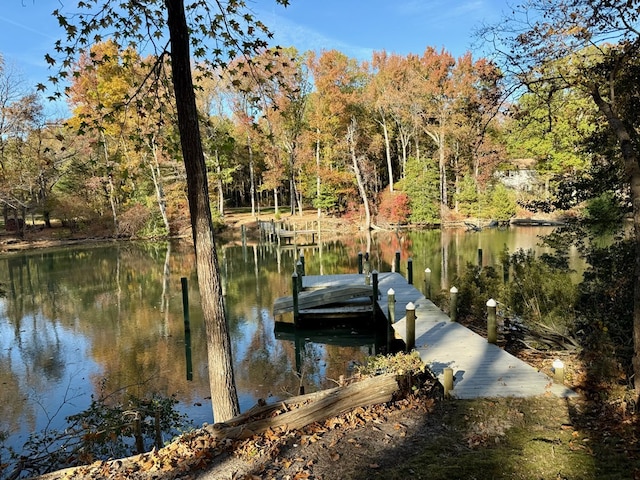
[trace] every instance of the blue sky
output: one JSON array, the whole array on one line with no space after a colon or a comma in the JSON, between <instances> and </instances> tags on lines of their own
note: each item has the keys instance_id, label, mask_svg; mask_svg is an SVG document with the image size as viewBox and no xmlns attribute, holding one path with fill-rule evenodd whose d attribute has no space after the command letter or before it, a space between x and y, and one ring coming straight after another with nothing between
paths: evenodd
<instances>
[{"instance_id":1,"label":"blue sky","mask_svg":"<svg viewBox=\"0 0 640 480\"><path fill-rule=\"evenodd\" d=\"M286 8L276 4L274 0L248 0L250 7L275 33L274 43L284 46L294 45L300 51L330 49L337 49L349 56L363 60L370 58L372 51L381 50L402 54L423 52L427 46L446 49L456 56L473 49L473 32L481 22L496 23L507 6L507 0L291 0L290 6ZM76 0L3 0L0 12L0 52L7 63L15 67L29 84L44 82L49 72L44 61L45 52L53 53L53 45L62 33L50 12L62 5L72 7Z\"/></svg>"}]
</instances>

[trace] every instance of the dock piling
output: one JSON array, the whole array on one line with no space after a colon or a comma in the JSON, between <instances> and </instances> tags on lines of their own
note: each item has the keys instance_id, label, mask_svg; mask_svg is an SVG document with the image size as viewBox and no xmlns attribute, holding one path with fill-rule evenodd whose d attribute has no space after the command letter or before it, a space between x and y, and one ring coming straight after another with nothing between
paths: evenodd
<instances>
[{"instance_id":1,"label":"dock piling","mask_svg":"<svg viewBox=\"0 0 640 480\"><path fill-rule=\"evenodd\" d=\"M370 285L372 272L371 271L371 264L369 260L369 254L367 251L364 256L363 272L365 276L365 283L366 285Z\"/></svg>"},{"instance_id":2,"label":"dock piling","mask_svg":"<svg viewBox=\"0 0 640 480\"><path fill-rule=\"evenodd\" d=\"M400 273L400 259L401 253L398 249L395 253L395 257L394 268L392 271L394 271L398 273Z\"/></svg>"},{"instance_id":3,"label":"dock piling","mask_svg":"<svg viewBox=\"0 0 640 480\"><path fill-rule=\"evenodd\" d=\"M564 363L559 359L555 359L552 365L553 369L554 377L553 377L555 382L558 383L563 384L564 382Z\"/></svg>"},{"instance_id":4,"label":"dock piling","mask_svg":"<svg viewBox=\"0 0 640 480\"><path fill-rule=\"evenodd\" d=\"M302 278L304 275L303 270L304 268L302 263L300 260L296 262L296 266L295 271L297 275L297 286L298 292L302 291Z\"/></svg>"},{"instance_id":5,"label":"dock piling","mask_svg":"<svg viewBox=\"0 0 640 480\"><path fill-rule=\"evenodd\" d=\"M409 352L415 348L415 323L416 317L415 312L416 306L410 301L406 306L406 351Z\"/></svg>"},{"instance_id":6,"label":"dock piling","mask_svg":"<svg viewBox=\"0 0 640 480\"><path fill-rule=\"evenodd\" d=\"M294 325L297 326L299 318L299 301L298 297L299 293L298 285L299 285L298 275L296 271L292 275L292 293L293 307Z\"/></svg>"},{"instance_id":7,"label":"dock piling","mask_svg":"<svg viewBox=\"0 0 640 480\"><path fill-rule=\"evenodd\" d=\"M488 343L497 344L497 329L496 312L497 302L491 298L486 302L487 310L487 339Z\"/></svg>"},{"instance_id":8,"label":"dock piling","mask_svg":"<svg viewBox=\"0 0 640 480\"><path fill-rule=\"evenodd\" d=\"M456 322L457 320L457 304L458 290L454 285L450 290L450 310L449 314L451 322Z\"/></svg>"},{"instance_id":9,"label":"dock piling","mask_svg":"<svg viewBox=\"0 0 640 480\"><path fill-rule=\"evenodd\" d=\"M359 251L357 260L358 262L358 274L363 274L363 253Z\"/></svg>"},{"instance_id":10,"label":"dock piling","mask_svg":"<svg viewBox=\"0 0 640 480\"><path fill-rule=\"evenodd\" d=\"M426 299L430 299L431 295L431 269L426 267L425 272L425 281L424 279L425 285L425 290L424 294Z\"/></svg>"},{"instance_id":11,"label":"dock piling","mask_svg":"<svg viewBox=\"0 0 640 480\"><path fill-rule=\"evenodd\" d=\"M387 291L388 305L388 311L390 324L394 325L395 321L395 302L396 304L395 296L395 292L392 287Z\"/></svg>"},{"instance_id":12,"label":"dock piling","mask_svg":"<svg viewBox=\"0 0 640 480\"><path fill-rule=\"evenodd\" d=\"M375 313L375 306L377 302L378 298L379 290L379 275L376 269L371 274L372 278L373 294L373 301L374 315Z\"/></svg>"},{"instance_id":13,"label":"dock piling","mask_svg":"<svg viewBox=\"0 0 640 480\"><path fill-rule=\"evenodd\" d=\"M453 384L454 380L453 375L453 369L449 367L445 367L443 371L444 377L443 381L444 393L445 397L449 397L453 389Z\"/></svg>"},{"instance_id":14,"label":"dock piling","mask_svg":"<svg viewBox=\"0 0 640 480\"><path fill-rule=\"evenodd\" d=\"M413 262L412 258L410 258L408 259L407 268L408 266L407 271L408 284L413 285Z\"/></svg>"}]
</instances>

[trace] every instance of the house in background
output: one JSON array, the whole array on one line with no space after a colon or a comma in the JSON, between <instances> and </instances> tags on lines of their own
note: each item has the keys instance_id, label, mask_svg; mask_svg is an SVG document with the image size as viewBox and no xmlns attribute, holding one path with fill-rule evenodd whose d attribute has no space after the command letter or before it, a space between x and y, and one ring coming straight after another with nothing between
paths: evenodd
<instances>
[{"instance_id":1,"label":"house in background","mask_svg":"<svg viewBox=\"0 0 640 480\"><path fill-rule=\"evenodd\" d=\"M513 159L505 162L504 167L494 173L495 177L504 185L509 188L522 192L533 192L537 191L544 186L539 174L534 168L537 159L531 158L524 159Z\"/></svg>"}]
</instances>

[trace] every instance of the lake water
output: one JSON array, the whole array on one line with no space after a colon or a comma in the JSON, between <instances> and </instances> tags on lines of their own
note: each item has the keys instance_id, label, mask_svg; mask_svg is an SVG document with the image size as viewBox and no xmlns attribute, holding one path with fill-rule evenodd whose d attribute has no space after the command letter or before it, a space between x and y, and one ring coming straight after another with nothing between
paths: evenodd
<instances>
[{"instance_id":1,"label":"lake water","mask_svg":"<svg viewBox=\"0 0 640 480\"><path fill-rule=\"evenodd\" d=\"M200 312L192 246L185 243L124 243L28 252L0 257L0 281L6 293L0 300L0 431L9 435L6 443L19 450L31 432L63 426L66 417L88 408L92 396L124 391L142 398L151 391L178 399L180 411L187 413L196 425L213 421L209 397L205 335ZM321 343L310 333L296 338L287 333L275 334L275 323L271 311L274 299L289 294L292 272L300 250L265 244L218 246L218 251L226 292L226 305L232 340L237 385L242 411L252 407L259 398L272 400L296 393L302 381L307 392L329 387L355 363L378 349L370 336L364 336L359 343L342 337ZM484 265L496 264L505 245L509 250L536 248L540 235L552 231L540 226L469 232L461 230L385 233L345 239L303 249L307 274L357 273L357 252L371 251L372 268L390 272L396 251L401 252L401 272L406 272L406 259L413 258L415 284L419 287L427 267L432 270L432 288L449 288L456 274L468 262L477 262L480 247ZM181 278L187 277L189 285L193 379L187 381Z\"/></svg>"}]
</instances>

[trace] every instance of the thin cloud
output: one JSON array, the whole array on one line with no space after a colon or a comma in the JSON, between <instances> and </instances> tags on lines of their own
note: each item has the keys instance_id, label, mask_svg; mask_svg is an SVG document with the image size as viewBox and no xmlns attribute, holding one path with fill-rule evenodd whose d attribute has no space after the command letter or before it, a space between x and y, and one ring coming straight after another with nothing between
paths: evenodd
<instances>
[{"instance_id":1,"label":"thin cloud","mask_svg":"<svg viewBox=\"0 0 640 480\"><path fill-rule=\"evenodd\" d=\"M282 46L295 46L300 52L311 51L331 50L334 49L340 51L346 55L354 58L367 59L371 58L374 49L344 42L338 39L329 37L314 29L298 23L293 22L273 12L269 13L263 12L264 23L269 26L274 35L272 42Z\"/></svg>"},{"instance_id":2,"label":"thin cloud","mask_svg":"<svg viewBox=\"0 0 640 480\"><path fill-rule=\"evenodd\" d=\"M26 31L37 35L48 40L56 41L56 38L46 33L41 30L35 29L23 24L7 18L0 15L0 21Z\"/></svg>"}]
</instances>

